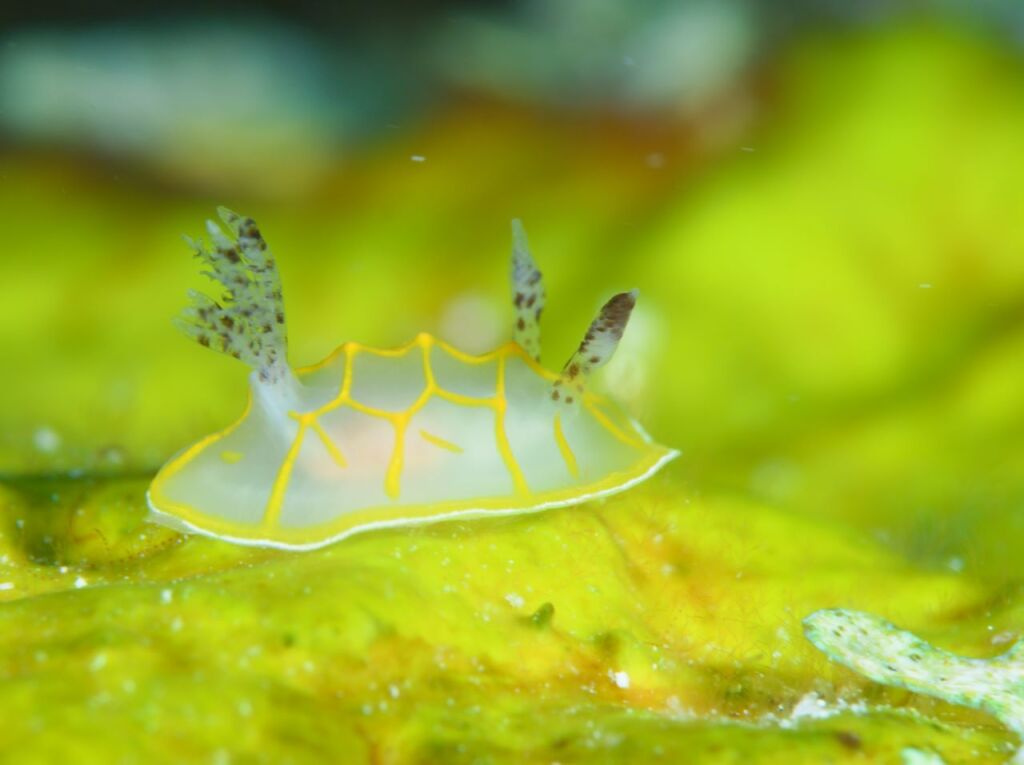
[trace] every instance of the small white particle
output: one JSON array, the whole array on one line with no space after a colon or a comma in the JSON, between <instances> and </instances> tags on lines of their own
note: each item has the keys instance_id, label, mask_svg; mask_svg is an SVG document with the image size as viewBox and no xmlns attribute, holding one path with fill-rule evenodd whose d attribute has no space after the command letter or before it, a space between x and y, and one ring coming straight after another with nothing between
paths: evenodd
<instances>
[{"instance_id":1,"label":"small white particle","mask_svg":"<svg viewBox=\"0 0 1024 765\"><path fill-rule=\"evenodd\" d=\"M512 606L516 608L521 608L525 603L524 599L516 593L512 592L505 595L505 600Z\"/></svg>"},{"instance_id":2,"label":"small white particle","mask_svg":"<svg viewBox=\"0 0 1024 765\"><path fill-rule=\"evenodd\" d=\"M947 562L947 567L952 571L956 573L962 572L964 568L964 563L963 559L957 556L952 556Z\"/></svg>"},{"instance_id":3,"label":"small white particle","mask_svg":"<svg viewBox=\"0 0 1024 765\"><path fill-rule=\"evenodd\" d=\"M400 690L398 686L394 684L389 684L388 689L389 695L394 699L398 698L400 694Z\"/></svg>"},{"instance_id":4,"label":"small white particle","mask_svg":"<svg viewBox=\"0 0 1024 765\"><path fill-rule=\"evenodd\" d=\"M621 689L628 689L630 686L630 679L628 673L624 671L613 671L609 670L609 675L615 685Z\"/></svg>"},{"instance_id":5,"label":"small white particle","mask_svg":"<svg viewBox=\"0 0 1024 765\"><path fill-rule=\"evenodd\" d=\"M160 594L160 599L162 603L167 604L171 603L173 598L173 594L172 590L168 589L163 589Z\"/></svg>"},{"instance_id":6,"label":"small white particle","mask_svg":"<svg viewBox=\"0 0 1024 765\"><path fill-rule=\"evenodd\" d=\"M805 694L798 702L791 713L791 719L823 719L831 716L831 713L827 706L826 702L813 692Z\"/></svg>"},{"instance_id":7,"label":"small white particle","mask_svg":"<svg viewBox=\"0 0 1024 765\"><path fill-rule=\"evenodd\" d=\"M237 705L238 714L243 717L247 717L251 716L253 709L251 702L247 699L241 699Z\"/></svg>"},{"instance_id":8,"label":"small white particle","mask_svg":"<svg viewBox=\"0 0 1024 765\"><path fill-rule=\"evenodd\" d=\"M426 157L422 155L412 155L410 158L412 162L422 163L426 161Z\"/></svg>"},{"instance_id":9,"label":"small white particle","mask_svg":"<svg viewBox=\"0 0 1024 765\"><path fill-rule=\"evenodd\" d=\"M172 631L176 632L181 630L183 626L183 620L179 617L175 617L172 621L170 625Z\"/></svg>"},{"instance_id":10,"label":"small white particle","mask_svg":"<svg viewBox=\"0 0 1024 765\"><path fill-rule=\"evenodd\" d=\"M645 161L648 167L652 169L661 169L665 163L665 156L660 152L652 152L646 156Z\"/></svg>"},{"instance_id":11,"label":"small white particle","mask_svg":"<svg viewBox=\"0 0 1024 765\"><path fill-rule=\"evenodd\" d=\"M742 147L741 146L741 151L748 153L750 153L754 152L754 147L746 146Z\"/></svg>"},{"instance_id":12,"label":"small white particle","mask_svg":"<svg viewBox=\"0 0 1024 765\"><path fill-rule=\"evenodd\" d=\"M13 582L0 582L0 590L9 590L14 589L15 585Z\"/></svg>"},{"instance_id":13,"label":"small white particle","mask_svg":"<svg viewBox=\"0 0 1024 765\"><path fill-rule=\"evenodd\" d=\"M107 665L107 656L103 653L98 653L89 664L92 671L98 671Z\"/></svg>"},{"instance_id":14,"label":"small white particle","mask_svg":"<svg viewBox=\"0 0 1024 765\"><path fill-rule=\"evenodd\" d=\"M37 450L46 453L53 453L61 446L62 440L59 434L50 427L44 426L37 429L33 435L33 442Z\"/></svg>"},{"instance_id":15,"label":"small white particle","mask_svg":"<svg viewBox=\"0 0 1024 765\"><path fill-rule=\"evenodd\" d=\"M921 283L918 285L919 289L930 289L934 286L930 283Z\"/></svg>"},{"instance_id":16,"label":"small white particle","mask_svg":"<svg viewBox=\"0 0 1024 765\"><path fill-rule=\"evenodd\" d=\"M75 580L73 584L76 589L85 588L88 584L88 582L83 576L79 575Z\"/></svg>"}]
</instances>

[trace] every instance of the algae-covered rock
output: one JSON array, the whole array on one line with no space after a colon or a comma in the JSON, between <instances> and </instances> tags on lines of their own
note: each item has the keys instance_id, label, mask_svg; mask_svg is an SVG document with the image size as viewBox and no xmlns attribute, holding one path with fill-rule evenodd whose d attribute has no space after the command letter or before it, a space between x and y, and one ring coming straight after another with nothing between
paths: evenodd
<instances>
[{"instance_id":1,"label":"algae-covered rock","mask_svg":"<svg viewBox=\"0 0 1024 765\"><path fill-rule=\"evenodd\" d=\"M347 761L515 761L525 759L628 761L692 752L693 761L713 761L723 750L748 762L774 762L793 745L806 745L807 762L826 755L841 762L924 744L958 762L969 747L982 761L998 762L1010 737L993 729L964 733L948 726L974 719L941 709L946 725L926 724L910 712L937 713L929 702L875 693L871 704L899 704L903 709L864 716L865 705L832 686L826 665L800 637L803 615L837 601L900 616L906 622L929 626L981 607L986 593L959 576L918 572L871 541L841 528L738 500L689 498L671 479L607 502L528 516L371 533L304 555L248 550L199 538L174 538L144 520L141 482L93 484L123 525L102 531L111 547L95 548L89 530L101 534L97 517L84 513L75 535L56 548L39 542L84 507L73 483L51 486L58 499L39 503L39 486L8 485L4 499L3 595L8 601L0 613L4 725L0 747L30 762L77 751L81 761L122 757L213 758L223 756L297 762L344 756ZM37 526L17 523L34 512Z\"/></svg>"}]
</instances>

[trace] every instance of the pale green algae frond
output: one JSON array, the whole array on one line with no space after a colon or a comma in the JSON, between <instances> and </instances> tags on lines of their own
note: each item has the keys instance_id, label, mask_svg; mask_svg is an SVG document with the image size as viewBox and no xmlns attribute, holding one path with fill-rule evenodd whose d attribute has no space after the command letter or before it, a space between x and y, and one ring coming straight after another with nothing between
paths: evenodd
<instances>
[{"instance_id":1,"label":"pale green algae frond","mask_svg":"<svg viewBox=\"0 0 1024 765\"><path fill-rule=\"evenodd\" d=\"M246 391L233 362L195 353L167 324L192 270L178 239L210 205L155 195L46 157L2 157L5 257L0 258L0 348L6 368L0 434L0 757L7 761L690 762L796 763L933 761L999 763L1012 756L1018 739L989 715L876 683L831 662L802 638L801 618L824 607L877 612L961 656L991 656L1006 650L1024 627L1024 418L1024 332L1019 307L1024 288L1023 98L1019 68L955 33L905 31L810 45L782 64L777 127L694 186L682 143L654 146L670 160L655 173L641 159L653 148L512 112L483 123L454 114L394 153L347 165L316 201L263 211L265 200L230 200L261 215L297 260L282 267L300 359L318 358L348 336L387 346L439 328L446 305L470 290L503 294L504 220L518 213L561 252L548 288L570 297L547 317L545 346L568 353L599 297L618 284L644 284L644 301L607 380L660 440L684 447L685 455L664 478L612 501L537 516L376 533L305 555L241 549L147 525L143 495L155 467L179 447L236 417ZM403 300L403 319L381 320L380 294ZM408 171L409 153L446 157ZM324 253L373 252L373 259L328 259ZM466 226L467 216L483 214L496 224ZM573 290L596 270L605 281Z\"/></svg>"},{"instance_id":2,"label":"pale green algae frond","mask_svg":"<svg viewBox=\"0 0 1024 765\"><path fill-rule=\"evenodd\" d=\"M807 638L832 659L882 684L904 688L960 705L983 710L993 715L1018 735L1024 735L1024 642L1019 643L1005 653L990 659L965 658L941 649L875 615L842 609L817 611L804 620ZM1015 762L1024 762L1024 747L1014 757Z\"/></svg>"}]
</instances>

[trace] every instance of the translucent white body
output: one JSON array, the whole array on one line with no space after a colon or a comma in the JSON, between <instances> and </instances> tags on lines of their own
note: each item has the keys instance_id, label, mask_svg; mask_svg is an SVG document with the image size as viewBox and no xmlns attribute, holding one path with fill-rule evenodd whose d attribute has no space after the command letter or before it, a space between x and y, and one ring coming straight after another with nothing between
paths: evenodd
<instances>
[{"instance_id":1,"label":"translucent white body","mask_svg":"<svg viewBox=\"0 0 1024 765\"><path fill-rule=\"evenodd\" d=\"M187 449L162 469L150 488L149 502L158 519L167 523L245 544L307 549L327 544L360 530L458 517L525 512L575 503L622 490L654 473L678 453L652 442L641 428L602 397L586 392L572 406L551 399L552 384L559 377L539 366L516 342L481 356L466 355L425 334L406 346L389 352L348 343L321 363L269 384L253 374L250 404L239 422Z\"/></svg>"}]
</instances>

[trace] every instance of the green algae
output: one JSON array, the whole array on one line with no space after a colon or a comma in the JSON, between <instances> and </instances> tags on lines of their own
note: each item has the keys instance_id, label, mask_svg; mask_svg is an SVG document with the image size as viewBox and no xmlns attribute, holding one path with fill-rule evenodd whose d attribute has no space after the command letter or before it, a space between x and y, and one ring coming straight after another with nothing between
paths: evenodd
<instances>
[{"instance_id":1,"label":"green algae","mask_svg":"<svg viewBox=\"0 0 1024 765\"><path fill-rule=\"evenodd\" d=\"M841 528L737 500L688 499L668 480L605 503L517 518L467 522L361 535L327 549L299 555L241 548L198 538L150 538L163 532L136 513L133 526L121 517L120 546L151 545L127 565L117 546L97 548L80 532L50 557L32 557L47 524L4 533L0 581L11 582L0 617L1 707L15 715L0 735L0 751L20 751L24 761L49 758L51 745L80 753L81 761L129 753L176 758L214 757L221 748L242 759L312 761L327 755L381 761L512 761L530 759L621 761L692 751L696 761L774 762L798 741L811 762L825 753L841 761L923 744L957 762L969 746L981 762L1000 762L1009 736L979 725L968 716L936 709L930 702L874 692L871 708L893 704L904 711L854 712L846 691L829 683L823 661L799 636L802 615L839 599L926 625L978 607L986 594L961 576L917 572L896 556ZM8 487L3 506L5 520L22 517L40 489ZM109 497L144 499L140 482L107 480L102 487ZM76 512L79 496L64 486L50 511L56 521ZM33 735L41 731L60 732L59 746ZM914 710L947 720L941 725L908 714ZM125 731L112 743L96 730ZM238 725L247 732L239 739L226 734Z\"/></svg>"}]
</instances>

